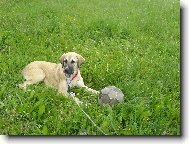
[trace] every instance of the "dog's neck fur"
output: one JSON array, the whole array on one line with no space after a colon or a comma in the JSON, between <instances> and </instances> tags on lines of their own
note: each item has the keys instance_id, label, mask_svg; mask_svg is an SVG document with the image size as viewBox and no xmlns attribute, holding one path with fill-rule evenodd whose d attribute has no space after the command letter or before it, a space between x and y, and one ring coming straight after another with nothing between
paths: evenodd
<instances>
[{"instance_id":1,"label":"dog's neck fur","mask_svg":"<svg viewBox=\"0 0 189 144\"><path fill-rule=\"evenodd\" d=\"M79 72L79 71L78 69L76 73L72 75L71 81L75 78L76 78Z\"/></svg>"}]
</instances>

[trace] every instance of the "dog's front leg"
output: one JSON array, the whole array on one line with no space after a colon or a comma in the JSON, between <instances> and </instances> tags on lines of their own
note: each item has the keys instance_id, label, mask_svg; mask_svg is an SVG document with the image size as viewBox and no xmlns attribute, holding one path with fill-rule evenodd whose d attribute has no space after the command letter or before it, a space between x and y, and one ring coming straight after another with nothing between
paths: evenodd
<instances>
[{"instance_id":1,"label":"dog's front leg","mask_svg":"<svg viewBox=\"0 0 189 144\"><path fill-rule=\"evenodd\" d=\"M84 85L83 88L87 89L86 90L91 92L95 94L99 94L100 92L88 87Z\"/></svg>"},{"instance_id":2,"label":"dog's front leg","mask_svg":"<svg viewBox=\"0 0 189 144\"><path fill-rule=\"evenodd\" d=\"M87 89L86 90L91 92L95 94L99 94L100 92L88 87L84 84L83 79L79 79L81 80L77 81L77 86L80 87Z\"/></svg>"}]
</instances>

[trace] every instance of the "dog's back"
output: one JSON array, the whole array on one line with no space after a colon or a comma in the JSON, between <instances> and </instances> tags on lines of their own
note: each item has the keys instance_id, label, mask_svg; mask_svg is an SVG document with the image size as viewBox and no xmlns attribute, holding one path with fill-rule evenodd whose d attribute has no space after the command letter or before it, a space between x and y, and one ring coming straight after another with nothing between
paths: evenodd
<instances>
[{"instance_id":1,"label":"dog's back","mask_svg":"<svg viewBox=\"0 0 189 144\"><path fill-rule=\"evenodd\" d=\"M60 66L60 64L53 63L44 61L34 61L29 64L23 69L22 74L26 80L27 81L31 83L31 84L43 81L48 85L53 87L57 87L58 83L57 85L57 77L56 75L58 66Z\"/></svg>"}]
</instances>

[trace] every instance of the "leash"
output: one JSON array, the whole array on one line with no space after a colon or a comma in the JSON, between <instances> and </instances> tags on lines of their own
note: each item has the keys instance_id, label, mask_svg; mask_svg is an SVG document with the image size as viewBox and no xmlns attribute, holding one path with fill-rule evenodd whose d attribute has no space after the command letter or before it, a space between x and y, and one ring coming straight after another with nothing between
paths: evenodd
<instances>
[{"instance_id":1,"label":"leash","mask_svg":"<svg viewBox=\"0 0 189 144\"><path fill-rule=\"evenodd\" d=\"M67 78L66 80L68 87L68 92L73 99L74 101L80 109L92 123L99 131L105 135L108 135L102 130L101 129L101 128L97 126L97 125L85 111L80 107L79 102L80 101L76 101L75 96L75 95L72 91L71 93L71 81L77 76L78 72L77 72L75 76L70 80L70 82L68 82Z\"/></svg>"},{"instance_id":2,"label":"leash","mask_svg":"<svg viewBox=\"0 0 189 144\"><path fill-rule=\"evenodd\" d=\"M105 135L107 135L101 128L97 126L97 125L86 112L82 109L77 101L76 102L74 98L73 98L75 102L83 113L87 116L87 117L99 131Z\"/></svg>"}]
</instances>

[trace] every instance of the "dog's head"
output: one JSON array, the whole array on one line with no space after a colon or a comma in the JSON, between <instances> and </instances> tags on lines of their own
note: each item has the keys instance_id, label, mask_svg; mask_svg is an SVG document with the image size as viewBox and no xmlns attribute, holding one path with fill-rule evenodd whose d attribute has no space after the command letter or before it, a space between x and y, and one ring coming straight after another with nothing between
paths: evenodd
<instances>
[{"instance_id":1,"label":"dog's head","mask_svg":"<svg viewBox=\"0 0 189 144\"><path fill-rule=\"evenodd\" d=\"M74 52L67 52L69 53L64 53L60 58L60 62L62 65L63 70L64 68L64 73L68 75L72 75L74 72L77 72L80 66L85 60L82 56Z\"/></svg>"}]
</instances>

